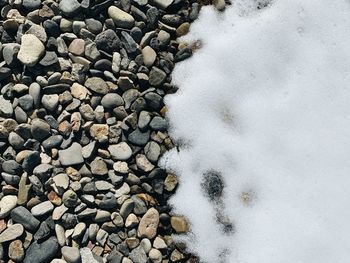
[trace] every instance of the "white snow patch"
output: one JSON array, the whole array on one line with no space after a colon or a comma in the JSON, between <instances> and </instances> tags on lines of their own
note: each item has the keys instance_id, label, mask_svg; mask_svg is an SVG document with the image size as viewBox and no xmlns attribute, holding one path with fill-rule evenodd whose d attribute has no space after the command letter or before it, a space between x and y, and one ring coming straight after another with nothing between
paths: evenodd
<instances>
[{"instance_id":1,"label":"white snow patch","mask_svg":"<svg viewBox=\"0 0 350 263\"><path fill-rule=\"evenodd\" d=\"M256 263L346 263L350 261L350 21L350 0L275 0L271 6L255 12L249 6L254 0L240 0L240 7L235 6L220 14L210 8L203 8L198 21L193 24L187 40L202 39L203 47L192 58L176 66L173 76L174 82L181 88L177 93L166 98L171 126L170 132L173 138L187 143L180 145L180 152L172 151L162 158L162 165L180 176L180 187L171 201L176 213L189 217L193 233L182 239L187 240L190 250L198 254L203 262ZM210 200L205 194L201 186L204 174L212 169L222 175L225 185L221 206ZM225 233L215 217L219 206L235 226L235 233ZM242 201L242 193L250 193L252 200L247 204Z\"/></svg>"}]
</instances>

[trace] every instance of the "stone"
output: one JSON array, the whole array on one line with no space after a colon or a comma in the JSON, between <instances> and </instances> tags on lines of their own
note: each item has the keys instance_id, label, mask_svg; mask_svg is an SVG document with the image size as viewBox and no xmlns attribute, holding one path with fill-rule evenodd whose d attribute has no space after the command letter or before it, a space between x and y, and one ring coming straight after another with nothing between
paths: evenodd
<instances>
[{"instance_id":1,"label":"stone","mask_svg":"<svg viewBox=\"0 0 350 263\"><path fill-rule=\"evenodd\" d=\"M64 166L68 166L80 164L84 162L84 160L82 154L82 149L81 145L75 142L70 146L70 147L64 150L59 150L58 155L59 153L59 159L60 163Z\"/></svg>"},{"instance_id":2,"label":"stone","mask_svg":"<svg viewBox=\"0 0 350 263\"><path fill-rule=\"evenodd\" d=\"M7 65L10 66L10 67L15 65L18 64L17 55L20 49L20 45L16 43L9 43L5 45L4 45L2 53L3 54L3 58Z\"/></svg>"},{"instance_id":3,"label":"stone","mask_svg":"<svg viewBox=\"0 0 350 263\"><path fill-rule=\"evenodd\" d=\"M138 246L138 247L132 250L129 256L133 263L147 263L148 257L147 259L147 255L141 246Z\"/></svg>"},{"instance_id":4,"label":"stone","mask_svg":"<svg viewBox=\"0 0 350 263\"><path fill-rule=\"evenodd\" d=\"M162 261L162 253L157 249L152 248L149 253L149 258L153 261L151 262L157 263L161 263Z\"/></svg>"},{"instance_id":5,"label":"stone","mask_svg":"<svg viewBox=\"0 0 350 263\"><path fill-rule=\"evenodd\" d=\"M101 50L110 53L114 52L119 51L121 45L120 40L116 33L111 29L107 29L96 36L95 41L96 46L98 50Z\"/></svg>"},{"instance_id":6,"label":"stone","mask_svg":"<svg viewBox=\"0 0 350 263\"><path fill-rule=\"evenodd\" d=\"M35 65L45 53L45 48L43 44L35 35L31 34L26 34L22 36L21 41L21 46L17 57L20 62L25 65L30 67Z\"/></svg>"},{"instance_id":7,"label":"stone","mask_svg":"<svg viewBox=\"0 0 350 263\"><path fill-rule=\"evenodd\" d=\"M20 224L24 226L25 229L31 233L34 233L38 228L40 224L40 221L33 216L25 207L21 206L14 208L11 212L11 217L13 221Z\"/></svg>"},{"instance_id":8,"label":"stone","mask_svg":"<svg viewBox=\"0 0 350 263\"><path fill-rule=\"evenodd\" d=\"M117 160L124 161L128 160L132 155L132 151L129 145L125 142L121 142L121 143L113 145L111 145L108 147L108 151L109 151L113 159Z\"/></svg>"},{"instance_id":9,"label":"stone","mask_svg":"<svg viewBox=\"0 0 350 263\"><path fill-rule=\"evenodd\" d=\"M93 254L89 248L85 247L80 249L81 258L81 262L84 263L101 263L95 259L93 255Z\"/></svg>"},{"instance_id":10,"label":"stone","mask_svg":"<svg viewBox=\"0 0 350 263\"><path fill-rule=\"evenodd\" d=\"M184 217L180 216L172 216L171 219L171 224L172 228L177 232L175 233L187 233L189 230L189 225L187 221Z\"/></svg>"},{"instance_id":11,"label":"stone","mask_svg":"<svg viewBox=\"0 0 350 263\"><path fill-rule=\"evenodd\" d=\"M156 6L161 9L164 10L168 8L174 1L175 0L152 0L151 2Z\"/></svg>"},{"instance_id":12,"label":"stone","mask_svg":"<svg viewBox=\"0 0 350 263\"><path fill-rule=\"evenodd\" d=\"M21 174L23 170L20 164L19 164L14 160L7 160L9 161L4 161L2 164L2 170L7 173L12 174L16 174L14 175Z\"/></svg>"},{"instance_id":13,"label":"stone","mask_svg":"<svg viewBox=\"0 0 350 263\"><path fill-rule=\"evenodd\" d=\"M135 130L129 134L128 138L131 143L136 145L139 146L145 146L148 142L150 137L150 133L149 131L143 132L139 129L137 129Z\"/></svg>"},{"instance_id":14,"label":"stone","mask_svg":"<svg viewBox=\"0 0 350 263\"><path fill-rule=\"evenodd\" d=\"M146 156L142 154L138 154L136 157L136 164L139 169L145 172L149 172L153 170L155 167L146 157Z\"/></svg>"},{"instance_id":15,"label":"stone","mask_svg":"<svg viewBox=\"0 0 350 263\"><path fill-rule=\"evenodd\" d=\"M114 224L119 227L123 227L124 225L124 220L122 216L119 213L115 212L114 212L111 214L111 218L113 223Z\"/></svg>"},{"instance_id":16,"label":"stone","mask_svg":"<svg viewBox=\"0 0 350 263\"><path fill-rule=\"evenodd\" d=\"M8 228L4 230L4 231L0 233L0 243L3 243L14 240L22 235L24 231L24 227L20 224L16 224L8 226Z\"/></svg>"},{"instance_id":17,"label":"stone","mask_svg":"<svg viewBox=\"0 0 350 263\"><path fill-rule=\"evenodd\" d=\"M24 258L25 253L22 242L20 240L16 240L12 242L11 242L9 246L9 252L8 254L10 259L11 259L15 262L22 262L22 261Z\"/></svg>"},{"instance_id":18,"label":"stone","mask_svg":"<svg viewBox=\"0 0 350 263\"><path fill-rule=\"evenodd\" d=\"M152 245L149 239L145 238L143 238L140 243L140 245L146 253L150 253L148 252L152 249Z\"/></svg>"},{"instance_id":19,"label":"stone","mask_svg":"<svg viewBox=\"0 0 350 263\"><path fill-rule=\"evenodd\" d=\"M131 213L134 208L134 201L132 199L129 199L125 200L121 207L119 212L121 216L122 216L125 220L130 213Z\"/></svg>"},{"instance_id":20,"label":"stone","mask_svg":"<svg viewBox=\"0 0 350 263\"><path fill-rule=\"evenodd\" d=\"M73 83L70 90L71 90L71 95L75 98L80 99L78 100L83 100L87 99L88 95L91 95L91 92L86 88L78 83Z\"/></svg>"},{"instance_id":21,"label":"stone","mask_svg":"<svg viewBox=\"0 0 350 263\"><path fill-rule=\"evenodd\" d=\"M147 46L142 49L143 61L144 65L148 67L152 66L154 63L156 59L157 55L155 51L149 46Z\"/></svg>"},{"instance_id":22,"label":"stone","mask_svg":"<svg viewBox=\"0 0 350 263\"><path fill-rule=\"evenodd\" d=\"M67 262L68 263L79 263L81 262L81 258L79 249L75 247L71 247L65 246L61 248L61 252L64 258Z\"/></svg>"},{"instance_id":23,"label":"stone","mask_svg":"<svg viewBox=\"0 0 350 263\"><path fill-rule=\"evenodd\" d=\"M152 120L149 125L151 129L155 130L159 131L157 130L163 131L167 129L167 121L163 118L159 116L155 116Z\"/></svg>"},{"instance_id":24,"label":"stone","mask_svg":"<svg viewBox=\"0 0 350 263\"><path fill-rule=\"evenodd\" d=\"M113 20L113 21L117 27L125 28L129 29L133 27L135 22L135 20L131 15L127 13L115 6L110 6L108 9L108 14Z\"/></svg>"},{"instance_id":25,"label":"stone","mask_svg":"<svg viewBox=\"0 0 350 263\"><path fill-rule=\"evenodd\" d=\"M17 204L17 196L13 195L7 195L3 197L2 198L0 201L0 219L7 217L10 214L11 210L15 208Z\"/></svg>"},{"instance_id":26,"label":"stone","mask_svg":"<svg viewBox=\"0 0 350 263\"><path fill-rule=\"evenodd\" d=\"M138 46L134 39L127 33L128 32L123 31L121 33L121 40L122 44L125 49L129 54L134 53L138 50Z\"/></svg>"},{"instance_id":27,"label":"stone","mask_svg":"<svg viewBox=\"0 0 350 263\"><path fill-rule=\"evenodd\" d=\"M59 4L59 8L62 12L62 13L68 17L71 17L78 13L81 7L79 2L76 0L61 0Z\"/></svg>"},{"instance_id":28,"label":"stone","mask_svg":"<svg viewBox=\"0 0 350 263\"><path fill-rule=\"evenodd\" d=\"M153 242L153 247L157 249L166 249L167 247L166 243L165 242L162 238L158 237L157 236Z\"/></svg>"},{"instance_id":29,"label":"stone","mask_svg":"<svg viewBox=\"0 0 350 263\"><path fill-rule=\"evenodd\" d=\"M64 205L60 205L62 206L57 207L53 210L52 217L53 220L57 220L61 219L61 218L64 214L64 213L68 211L68 208Z\"/></svg>"},{"instance_id":30,"label":"stone","mask_svg":"<svg viewBox=\"0 0 350 263\"><path fill-rule=\"evenodd\" d=\"M50 126L44 121L38 118L36 118L32 120L31 125L31 132L34 138L39 141L42 141L48 137L49 137L50 133Z\"/></svg>"},{"instance_id":31,"label":"stone","mask_svg":"<svg viewBox=\"0 0 350 263\"><path fill-rule=\"evenodd\" d=\"M149 160L154 163L156 163L158 160L161 152L161 148L160 147L156 142L152 141L148 142L150 143L147 143L144 149L145 154L148 160Z\"/></svg>"},{"instance_id":32,"label":"stone","mask_svg":"<svg viewBox=\"0 0 350 263\"><path fill-rule=\"evenodd\" d=\"M85 230L86 230L86 224L82 222L78 223L74 228L74 231L71 238L76 239L83 235Z\"/></svg>"},{"instance_id":33,"label":"stone","mask_svg":"<svg viewBox=\"0 0 350 263\"><path fill-rule=\"evenodd\" d=\"M149 82L151 86L159 87L165 80L167 76L165 72L162 70L158 68L153 66L150 72L149 77Z\"/></svg>"},{"instance_id":34,"label":"stone","mask_svg":"<svg viewBox=\"0 0 350 263\"><path fill-rule=\"evenodd\" d=\"M177 176L173 174L168 174L165 180L164 181L164 186L165 190L167 190L169 192L173 191L176 187L178 183Z\"/></svg>"},{"instance_id":35,"label":"stone","mask_svg":"<svg viewBox=\"0 0 350 263\"><path fill-rule=\"evenodd\" d=\"M108 109L113 108L124 105L124 102L121 96L115 93L108 93L102 98L101 103L101 104L103 107Z\"/></svg>"},{"instance_id":36,"label":"stone","mask_svg":"<svg viewBox=\"0 0 350 263\"><path fill-rule=\"evenodd\" d=\"M38 243L38 241L34 241L29 247L26 253L23 263L43 263L50 262L55 256L59 248L59 245L56 238L55 237L51 237L44 242Z\"/></svg>"},{"instance_id":37,"label":"stone","mask_svg":"<svg viewBox=\"0 0 350 263\"><path fill-rule=\"evenodd\" d=\"M85 41L82 39L74 39L70 44L68 48L68 51L75 55L80 56L84 54L85 50Z\"/></svg>"},{"instance_id":38,"label":"stone","mask_svg":"<svg viewBox=\"0 0 350 263\"><path fill-rule=\"evenodd\" d=\"M31 214L36 217L39 217L49 213L52 212L52 211L54 208L53 204L49 201L45 201L43 202L38 204L31 209Z\"/></svg>"},{"instance_id":39,"label":"stone","mask_svg":"<svg viewBox=\"0 0 350 263\"><path fill-rule=\"evenodd\" d=\"M118 161L114 163L113 166L114 171L115 171L120 174L127 174L129 170L127 162L124 162Z\"/></svg>"},{"instance_id":40,"label":"stone","mask_svg":"<svg viewBox=\"0 0 350 263\"><path fill-rule=\"evenodd\" d=\"M110 183L106 181L99 180L95 182L95 185L98 191L107 191L113 188L114 186Z\"/></svg>"},{"instance_id":41,"label":"stone","mask_svg":"<svg viewBox=\"0 0 350 263\"><path fill-rule=\"evenodd\" d=\"M97 149L97 146L96 141L93 141L91 142L87 145L82 148L82 154L83 158L88 159L90 159L95 153Z\"/></svg>"},{"instance_id":42,"label":"stone","mask_svg":"<svg viewBox=\"0 0 350 263\"><path fill-rule=\"evenodd\" d=\"M104 95L108 93L109 89L108 85L106 83L102 78L96 77L90 77L92 78L88 78L85 83L85 86L92 91L97 93L100 94Z\"/></svg>"},{"instance_id":43,"label":"stone","mask_svg":"<svg viewBox=\"0 0 350 263\"><path fill-rule=\"evenodd\" d=\"M13 114L13 110L12 105L10 101L5 99L1 94L0 97L0 117L6 117L4 118L11 117Z\"/></svg>"},{"instance_id":44,"label":"stone","mask_svg":"<svg viewBox=\"0 0 350 263\"><path fill-rule=\"evenodd\" d=\"M69 208L74 207L78 204L78 197L76 193L72 190L67 190L63 195L62 200L63 204L67 207Z\"/></svg>"},{"instance_id":45,"label":"stone","mask_svg":"<svg viewBox=\"0 0 350 263\"><path fill-rule=\"evenodd\" d=\"M106 242L108 237L108 232L104 231L106 230L100 229L97 233L96 240L99 244L103 246Z\"/></svg>"},{"instance_id":46,"label":"stone","mask_svg":"<svg viewBox=\"0 0 350 263\"><path fill-rule=\"evenodd\" d=\"M96 157L91 163L90 165L92 174L100 176L106 175L108 172L108 168L106 164L102 158L98 157Z\"/></svg>"},{"instance_id":47,"label":"stone","mask_svg":"<svg viewBox=\"0 0 350 263\"><path fill-rule=\"evenodd\" d=\"M125 221L125 227L129 228L133 228L138 225L139 221L136 215L134 214L129 214Z\"/></svg>"},{"instance_id":48,"label":"stone","mask_svg":"<svg viewBox=\"0 0 350 263\"><path fill-rule=\"evenodd\" d=\"M47 35L44 28L41 26L34 24L24 33L27 34L32 34L36 36L42 43L45 43L47 40Z\"/></svg>"},{"instance_id":49,"label":"stone","mask_svg":"<svg viewBox=\"0 0 350 263\"><path fill-rule=\"evenodd\" d=\"M140 221L138 228L138 236L142 238L143 237L147 237L145 238L151 239L155 237L157 233L157 230L159 222L159 215L158 211L154 208L150 208L142 218Z\"/></svg>"}]
</instances>

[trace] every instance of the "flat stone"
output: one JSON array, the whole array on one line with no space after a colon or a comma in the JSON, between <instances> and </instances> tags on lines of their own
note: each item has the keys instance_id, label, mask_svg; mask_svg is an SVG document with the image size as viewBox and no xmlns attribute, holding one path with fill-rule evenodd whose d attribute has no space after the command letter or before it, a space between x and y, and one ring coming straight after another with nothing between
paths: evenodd
<instances>
[{"instance_id":1,"label":"flat stone","mask_svg":"<svg viewBox=\"0 0 350 263\"><path fill-rule=\"evenodd\" d=\"M11 212L11 217L13 221L22 225L23 225L26 230L32 233L35 232L38 228L40 224L40 221L33 216L25 207L21 206L14 208Z\"/></svg>"},{"instance_id":2,"label":"flat stone","mask_svg":"<svg viewBox=\"0 0 350 263\"><path fill-rule=\"evenodd\" d=\"M68 48L68 51L75 55L80 56L84 54L85 50L85 41L82 39L74 39L70 44Z\"/></svg>"},{"instance_id":3,"label":"flat stone","mask_svg":"<svg viewBox=\"0 0 350 263\"><path fill-rule=\"evenodd\" d=\"M61 252L64 258L67 262L68 263L77 263L81 262L81 258L79 249L75 247L71 247L65 246L61 248Z\"/></svg>"},{"instance_id":4,"label":"flat stone","mask_svg":"<svg viewBox=\"0 0 350 263\"><path fill-rule=\"evenodd\" d=\"M12 209L16 207L17 203L17 196L11 195L5 195L0 201L0 219L7 217L10 213Z\"/></svg>"},{"instance_id":5,"label":"flat stone","mask_svg":"<svg viewBox=\"0 0 350 263\"><path fill-rule=\"evenodd\" d=\"M143 132L139 129L137 129L135 130L129 134L128 138L131 143L136 145L139 146L145 146L148 142L150 137L150 133L149 131Z\"/></svg>"},{"instance_id":6,"label":"flat stone","mask_svg":"<svg viewBox=\"0 0 350 263\"><path fill-rule=\"evenodd\" d=\"M35 35L31 34L26 34L22 36L21 41L21 46L17 57L19 61L23 64L27 66L33 66L39 61L41 57L45 52L45 48L43 44Z\"/></svg>"},{"instance_id":7,"label":"flat stone","mask_svg":"<svg viewBox=\"0 0 350 263\"><path fill-rule=\"evenodd\" d=\"M102 158L98 157L96 157L91 163L90 165L92 174L100 176L106 175L108 172L108 168L106 164Z\"/></svg>"},{"instance_id":8,"label":"flat stone","mask_svg":"<svg viewBox=\"0 0 350 263\"><path fill-rule=\"evenodd\" d=\"M64 205L62 204L61 206L57 207L53 210L52 217L53 220L57 220L61 219L61 218L64 214L64 213L68 211L68 208Z\"/></svg>"},{"instance_id":9,"label":"flat stone","mask_svg":"<svg viewBox=\"0 0 350 263\"><path fill-rule=\"evenodd\" d=\"M103 246L106 242L108 237L108 232L104 231L106 230L100 229L97 233L96 240L99 244Z\"/></svg>"},{"instance_id":10,"label":"flat stone","mask_svg":"<svg viewBox=\"0 0 350 263\"><path fill-rule=\"evenodd\" d=\"M110 6L108 9L108 15L112 18L114 22L117 27L126 28L130 29L131 28L132 28L135 22L135 19L131 15L127 13L115 6Z\"/></svg>"},{"instance_id":11,"label":"flat stone","mask_svg":"<svg viewBox=\"0 0 350 263\"><path fill-rule=\"evenodd\" d=\"M106 83L102 78L96 77L91 77L86 80L85 85L86 87L94 92L98 93L103 95L108 93L109 89L108 85Z\"/></svg>"},{"instance_id":12,"label":"flat stone","mask_svg":"<svg viewBox=\"0 0 350 263\"><path fill-rule=\"evenodd\" d=\"M154 208L150 208L142 218L139 225L138 230L138 236L141 237L145 237L149 239L151 239L155 237L157 233L157 230L159 222L159 215L158 211Z\"/></svg>"},{"instance_id":13,"label":"flat stone","mask_svg":"<svg viewBox=\"0 0 350 263\"><path fill-rule=\"evenodd\" d=\"M15 224L10 226L6 229L0 234L0 243L2 243L14 240L22 235L24 231L24 227L20 224Z\"/></svg>"},{"instance_id":14,"label":"flat stone","mask_svg":"<svg viewBox=\"0 0 350 263\"><path fill-rule=\"evenodd\" d=\"M131 213L134 208L134 201L131 199L127 199L122 205L120 209L120 214L124 219L128 217L127 216Z\"/></svg>"},{"instance_id":15,"label":"flat stone","mask_svg":"<svg viewBox=\"0 0 350 263\"><path fill-rule=\"evenodd\" d=\"M45 43L47 40L47 35L44 28L41 26L34 24L24 33L27 34L32 34L36 36L41 42Z\"/></svg>"},{"instance_id":16,"label":"flat stone","mask_svg":"<svg viewBox=\"0 0 350 263\"><path fill-rule=\"evenodd\" d=\"M75 142L70 146L70 147L64 150L60 150L58 154L59 154L59 159L60 163L64 166L68 166L80 164L84 162L84 160L82 154L82 148L80 144Z\"/></svg>"},{"instance_id":17,"label":"flat stone","mask_svg":"<svg viewBox=\"0 0 350 263\"><path fill-rule=\"evenodd\" d=\"M156 142L152 141L151 141L145 146L144 151L146 155L147 159L154 163L156 163L157 162L161 152L161 148L160 147Z\"/></svg>"},{"instance_id":18,"label":"flat stone","mask_svg":"<svg viewBox=\"0 0 350 263\"><path fill-rule=\"evenodd\" d=\"M106 181L98 180L100 181L96 181L95 184L96 187L98 191L107 191L113 188L114 186L110 183Z\"/></svg>"},{"instance_id":19,"label":"flat stone","mask_svg":"<svg viewBox=\"0 0 350 263\"><path fill-rule=\"evenodd\" d=\"M125 142L121 142L121 143L113 145L111 145L108 147L108 151L109 151L113 159L117 160L124 161L128 160L132 155L132 151L129 145Z\"/></svg>"},{"instance_id":20,"label":"flat stone","mask_svg":"<svg viewBox=\"0 0 350 263\"><path fill-rule=\"evenodd\" d=\"M46 214L51 212L54 208L53 204L49 201L45 201L41 203L40 203L32 208L31 210L31 214L36 217L39 217Z\"/></svg>"}]
</instances>

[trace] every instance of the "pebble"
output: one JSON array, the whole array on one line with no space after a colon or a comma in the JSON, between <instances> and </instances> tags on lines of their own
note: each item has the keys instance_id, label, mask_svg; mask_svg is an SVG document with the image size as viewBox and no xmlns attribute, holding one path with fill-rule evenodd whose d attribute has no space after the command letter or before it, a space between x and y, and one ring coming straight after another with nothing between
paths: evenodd
<instances>
[{"instance_id":1,"label":"pebble","mask_svg":"<svg viewBox=\"0 0 350 263\"><path fill-rule=\"evenodd\" d=\"M8 254L10 259L11 259L15 262L22 262L23 258L24 260L25 253L22 242L19 240L14 240L16 241L11 242L9 246L9 252Z\"/></svg>"},{"instance_id":2,"label":"pebble","mask_svg":"<svg viewBox=\"0 0 350 263\"><path fill-rule=\"evenodd\" d=\"M76 193L72 190L69 189L64 193L62 197L62 201L65 206L69 208L74 207L78 204L78 197Z\"/></svg>"},{"instance_id":3,"label":"pebble","mask_svg":"<svg viewBox=\"0 0 350 263\"><path fill-rule=\"evenodd\" d=\"M55 237L51 237L44 242L38 243L38 241L34 241L29 247L26 253L26 255L23 262L26 263L44 263L49 262L53 259L57 252L59 248L59 245L56 238Z\"/></svg>"},{"instance_id":4,"label":"pebble","mask_svg":"<svg viewBox=\"0 0 350 263\"><path fill-rule=\"evenodd\" d=\"M125 28L129 29L132 28L135 22L135 20L131 15L127 13L115 6L110 6L108 9L108 15L112 18L114 22L117 27Z\"/></svg>"},{"instance_id":5,"label":"pebble","mask_svg":"<svg viewBox=\"0 0 350 263\"><path fill-rule=\"evenodd\" d=\"M157 249L152 248L149 253L149 258L153 261L151 262L157 263L161 263L162 261L162 253Z\"/></svg>"},{"instance_id":6,"label":"pebble","mask_svg":"<svg viewBox=\"0 0 350 263\"><path fill-rule=\"evenodd\" d=\"M154 63L156 59L157 55L155 51L149 46L147 46L142 49L143 61L144 65L148 67L152 66Z\"/></svg>"},{"instance_id":7,"label":"pebble","mask_svg":"<svg viewBox=\"0 0 350 263\"><path fill-rule=\"evenodd\" d=\"M12 105L10 101L5 99L1 94L0 96L0 116L3 117L11 117L13 114L13 110Z\"/></svg>"},{"instance_id":8,"label":"pebble","mask_svg":"<svg viewBox=\"0 0 350 263\"><path fill-rule=\"evenodd\" d=\"M108 151L109 151L113 159L117 160L124 161L128 160L132 155L132 151L129 145L125 142L121 142L121 143L113 145L111 145L108 147Z\"/></svg>"},{"instance_id":9,"label":"pebble","mask_svg":"<svg viewBox=\"0 0 350 263\"><path fill-rule=\"evenodd\" d=\"M161 151L161 149L159 145L155 142L153 141L151 141L147 143L144 149L145 154L148 160L154 163L158 161Z\"/></svg>"},{"instance_id":10,"label":"pebble","mask_svg":"<svg viewBox=\"0 0 350 263\"><path fill-rule=\"evenodd\" d=\"M180 216L172 216L171 219L171 226L175 229L176 233L185 233L189 231L189 226L187 221L184 217Z\"/></svg>"},{"instance_id":11,"label":"pebble","mask_svg":"<svg viewBox=\"0 0 350 263\"><path fill-rule=\"evenodd\" d=\"M141 237L145 237L149 239L153 239L156 235L159 222L159 214L157 210L153 208L150 208L142 218L139 224L138 229L138 236Z\"/></svg>"},{"instance_id":12,"label":"pebble","mask_svg":"<svg viewBox=\"0 0 350 263\"><path fill-rule=\"evenodd\" d=\"M59 4L59 7L63 14L69 17L71 17L78 13L78 12L80 9L80 3L76 0L61 0Z\"/></svg>"},{"instance_id":13,"label":"pebble","mask_svg":"<svg viewBox=\"0 0 350 263\"><path fill-rule=\"evenodd\" d=\"M8 228L4 230L4 231L0 233L0 243L3 243L14 240L22 235L24 231L24 227L20 224L16 224L8 226Z\"/></svg>"},{"instance_id":14,"label":"pebble","mask_svg":"<svg viewBox=\"0 0 350 263\"><path fill-rule=\"evenodd\" d=\"M121 45L120 41L121 42L117 34L111 29L107 29L96 36L95 41L97 49L100 50L110 53L114 52L119 51ZM106 91L105 95L107 93Z\"/></svg>"},{"instance_id":15,"label":"pebble","mask_svg":"<svg viewBox=\"0 0 350 263\"><path fill-rule=\"evenodd\" d=\"M45 48L43 44L35 35L31 34L26 34L22 36L21 41L21 46L17 57L19 61L23 64L27 66L34 66L38 62L41 57L45 52Z\"/></svg>"},{"instance_id":16,"label":"pebble","mask_svg":"<svg viewBox=\"0 0 350 263\"><path fill-rule=\"evenodd\" d=\"M120 212L119 212L121 216L125 219L130 214L134 208L134 201L131 199L127 199L122 205L120 209Z\"/></svg>"},{"instance_id":17,"label":"pebble","mask_svg":"<svg viewBox=\"0 0 350 263\"><path fill-rule=\"evenodd\" d=\"M61 248L61 252L64 258L67 262L68 263L77 263L81 262L81 258L79 249L75 247L71 247L65 246Z\"/></svg>"},{"instance_id":18,"label":"pebble","mask_svg":"<svg viewBox=\"0 0 350 263\"><path fill-rule=\"evenodd\" d=\"M0 219L7 217L10 213L12 209L16 207L17 201L17 196L12 195L8 195L3 197L2 198L0 201Z\"/></svg>"},{"instance_id":19,"label":"pebble","mask_svg":"<svg viewBox=\"0 0 350 263\"><path fill-rule=\"evenodd\" d=\"M102 78L96 77L91 77L93 78L88 78L85 82L85 87L86 87L92 91L97 93L100 94L104 95L108 93L109 89L106 83Z\"/></svg>"},{"instance_id":20,"label":"pebble","mask_svg":"<svg viewBox=\"0 0 350 263\"><path fill-rule=\"evenodd\" d=\"M108 109L113 108L120 106L122 106L124 103L123 98L119 95L115 93L108 93L102 98L101 103L102 106Z\"/></svg>"},{"instance_id":21,"label":"pebble","mask_svg":"<svg viewBox=\"0 0 350 263\"><path fill-rule=\"evenodd\" d=\"M158 68L153 66L150 72L149 77L149 81L150 85L157 87L161 85L165 80L167 76L165 72L162 70Z\"/></svg>"},{"instance_id":22,"label":"pebble","mask_svg":"<svg viewBox=\"0 0 350 263\"><path fill-rule=\"evenodd\" d=\"M147 255L141 246L138 246L138 247L132 250L129 256L133 263L147 263Z\"/></svg>"},{"instance_id":23,"label":"pebble","mask_svg":"<svg viewBox=\"0 0 350 263\"><path fill-rule=\"evenodd\" d=\"M152 0L152 3L161 9L165 10L166 9L175 1L173 0Z\"/></svg>"},{"instance_id":24,"label":"pebble","mask_svg":"<svg viewBox=\"0 0 350 263\"><path fill-rule=\"evenodd\" d=\"M40 224L40 221L33 216L25 207L21 206L14 208L11 212L11 217L13 221L22 225L23 225L26 230L32 233L34 233L38 228Z\"/></svg>"},{"instance_id":25,"label":"pebble","mask_svg":"<svg viewBox=\"0 0 350 263\"><path fill-rule=\"evenodd\" d=\"M39 217L44 215L53 211L54 207L52 203L49 201L45 201L43 202L38 204L31 209L31 214L36 217Z\"/></svg>"},{"instance_id":26,"label":"pebble","mask_svg":"<svg viewBox=\"0 0 350 263\"><path fill-rule=\"evenodd\" d=\"M68 166L80 164L84 162L84 160L82 154L82 149L81 145L75 142L70 146L70 147L64 150L61 150L58 152L59 158L60 163L64 166Z\"/></svg>"},{"instance_id":27,"label":"pebble","mask_svg":"<svg viewBox=\"0 0 350 263\"><path fill-rule=\"evenodd\" d=\"M152 171L155 167L146 157L145 155L139 154L136 157L136 164L138 168L145 172L148 172Z\"/></svg>"}]
</instances>

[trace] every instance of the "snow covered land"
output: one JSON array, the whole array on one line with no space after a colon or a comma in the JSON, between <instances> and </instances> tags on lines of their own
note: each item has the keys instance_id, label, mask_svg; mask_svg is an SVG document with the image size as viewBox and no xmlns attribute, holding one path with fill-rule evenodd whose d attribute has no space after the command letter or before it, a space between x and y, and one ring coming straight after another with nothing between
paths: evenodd
<instances>
[{"instance_id":1,"label":"snow covered land","mask_svg":"<svg viewBox=\"0 0 350 263\"><path fill-rule=\"evenodd\" d=\"M211 7L203 8L199 18L192 26L186 41L202 40L202 48L190 59L177 65L173 75L173 82L179 86L179 92L166 98L172 136L179 145L179 151L172 151L162 158L163 166L180 176L180 187L171 201L176 213L185 215L190 220L192 233L178 238L186 241L190 251L198 254L203 262L257 263L346 263L350 261L350 60L350 0L275 0L268 6L257 10L255 0L236 1L224 13L219 13Z\"/></svg>"}]
</instances>

